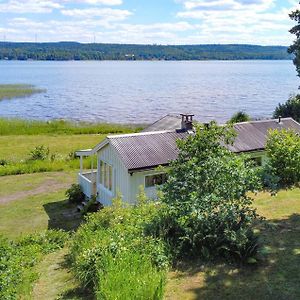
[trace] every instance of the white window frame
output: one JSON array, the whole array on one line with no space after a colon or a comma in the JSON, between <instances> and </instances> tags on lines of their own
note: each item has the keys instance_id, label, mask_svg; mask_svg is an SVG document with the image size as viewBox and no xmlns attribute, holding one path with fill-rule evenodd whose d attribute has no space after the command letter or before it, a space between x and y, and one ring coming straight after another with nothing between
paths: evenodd
<instances>
[{"instance_id":1,"label":"white window frame","mask_svg":"<svg viewBox=\"0 0 300 300\"><path fill-rule=\"evenodd\" d=\"M99 183L100 189L107 193L108 194L112 196L113 195L114 187L114 169L112 165L106 161L100 158L99 161ZM101 163L103 163L105 167L111 168L111 190L105 186L105 182L104 181L106 177L105 175L103 179L102 176L101 167ZM106 170L105 171L104 169L104 173L106 173Z\"/></svg>"}]
</instances>

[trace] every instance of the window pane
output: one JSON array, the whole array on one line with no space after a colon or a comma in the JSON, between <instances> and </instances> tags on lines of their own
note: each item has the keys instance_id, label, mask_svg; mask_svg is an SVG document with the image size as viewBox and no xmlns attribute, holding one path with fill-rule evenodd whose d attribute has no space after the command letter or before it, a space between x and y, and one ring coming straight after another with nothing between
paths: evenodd
<instances>
[{"instance_id":1,"label":"window pane","mask_svg":"<svg viewBox=\"0 0 300 300\"><path fill-rule=\"evenodd\" d=\"M103 166L104 171L104 175L103 186L107 187L106 186L107 178L107 173L106 168L107 170L107 165L108 164L104 163L104 168Z\"/></svg>"},{"instance_id":2,"label":"window pane","mask_svg":"<svg viewBox=\"0 0 300 300\"><path fill-rule=\"evenodd\" d=\"M162 174L150 175L145 177L145 187L152 187L156 185L161 185L165 183L167 179L167 175L164 173Z\"/></svg>"},{"instance_id":3,"label":"window pane","mask_svg":"<svg viewBox=\"0 0 300 300\"><path fill-rule=\"evenodd\" d=\"M109 177L108 175L109 179L109 184L108 188L111 192L112 190L112 166L109 166Z\"/></svg>"}]
</instances>

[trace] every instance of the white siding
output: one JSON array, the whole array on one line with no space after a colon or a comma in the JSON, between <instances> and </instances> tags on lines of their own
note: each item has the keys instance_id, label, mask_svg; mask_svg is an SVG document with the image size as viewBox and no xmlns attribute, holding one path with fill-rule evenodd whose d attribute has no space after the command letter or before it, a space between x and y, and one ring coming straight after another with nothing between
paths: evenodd
<instances>
[{"instance_id":1,"label":"white siding","mask_svg":"<svg viewBox=\"0 0 300 300\"><path fill-rule=\"evenodd\" d=\"M128 202L130 201L129 192L129 175L126 169L113 148L109 144L105 146L105 147L98 151L97 156L98 157L97 168L99 170L97 180L97 189L98 195L97 199L105 206L108 206L112 204L112 200L116 195L118 190L122 194L123 198L123 201ZM112 192L107 190L100 185L100 160L101 160L111 165L113 169L112 188Z\"/></svg>"},{"instance_id":2,"label":"white siding","mask_svg":"<svg viewBox=\"0 0 300 300\"><path fill-rule=\"evenodd\" d=\"M147 175L161 174L161 171L150 170L146 171L136 172L131 175L129 179L130 189L131 203L135 203L139 192L139 187L142 185L145 189L145 192L148 198L152 199L156 199L157 197L157 189L158 188L154 187L145 188L145 177Z\"/></svg>"}]
</instances>

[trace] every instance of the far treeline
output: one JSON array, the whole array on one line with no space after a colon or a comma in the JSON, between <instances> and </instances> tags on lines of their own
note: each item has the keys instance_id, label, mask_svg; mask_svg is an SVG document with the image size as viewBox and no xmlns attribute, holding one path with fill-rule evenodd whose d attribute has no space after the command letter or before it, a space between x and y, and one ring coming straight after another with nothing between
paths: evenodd
<instances>
[{"instance_id":1,"label":"far treeline","mask_svg":"<svg viewBox=\"0 0 300 300\"><path fill-rule=\"evenodd\" d=\"M94 60L235 60L252 59L279 60L292 59L292 55L287 53L287 47L281 46L269 46L247 45L235 44L221 45L217 44L203 45L146 45L124 44L83 44L75 42L41 43L0 42L0 60Z\"/></svg>"}]
</instances>

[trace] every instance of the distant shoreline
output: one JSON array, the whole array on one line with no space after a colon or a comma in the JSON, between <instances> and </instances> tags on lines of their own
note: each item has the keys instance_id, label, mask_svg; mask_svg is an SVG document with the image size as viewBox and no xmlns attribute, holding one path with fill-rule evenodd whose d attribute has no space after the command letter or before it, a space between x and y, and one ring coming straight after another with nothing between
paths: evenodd
<instances>
[{"instance_id":1,"label":"distant shoreline","mask_svg":"<svg viewBox=\"0 0 300 300\"><path fill-rule=\"evenodd\" d=\"M2 42L0 42L0 60L16 60L21 61L25 60L48 61L86 61L88 60L101 61L200 61L221 60L219 61L238 60L288 60L292 59L292 55L287 52L288 47L284 46L266 46L239 44L214 44L192 45L154 45L132 44L84 44L73 42L43 43Z\"/></svg>"}]
</instances>

